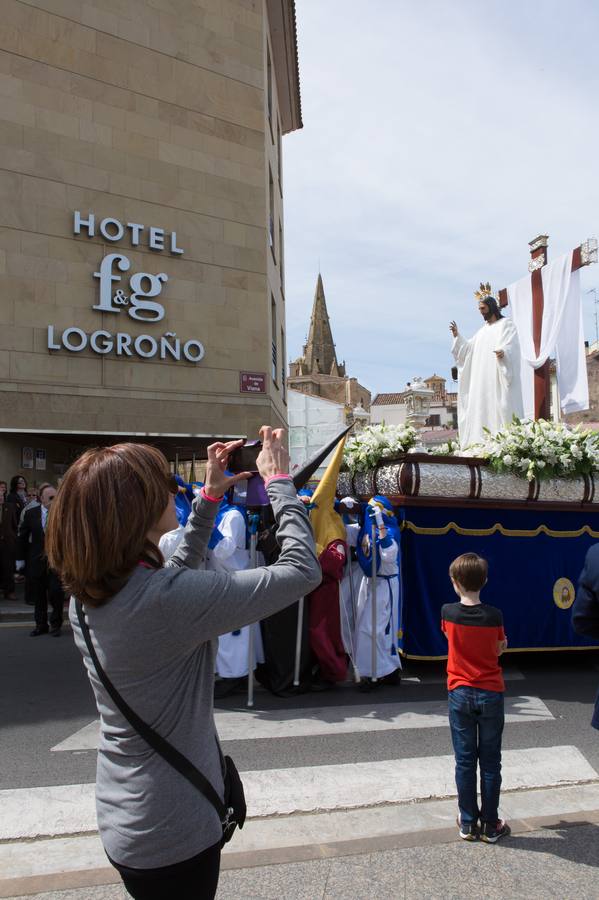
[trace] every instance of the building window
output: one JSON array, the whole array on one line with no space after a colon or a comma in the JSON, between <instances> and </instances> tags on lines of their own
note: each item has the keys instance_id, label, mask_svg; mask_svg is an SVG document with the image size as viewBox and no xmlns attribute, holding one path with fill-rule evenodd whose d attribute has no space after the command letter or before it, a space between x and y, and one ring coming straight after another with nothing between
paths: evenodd
<instances>
[{"instance_id":1,"label":"building window","mask_svg":"<svg viewBox=\"0 0 599 900\"><path fill-rule=\"evenodd\" d=\"M266 53L267 55L267 63L266 67L267 71L267 107L271 136L273 131L272 126L272 67L269 47L267 43Z\"/></svg>"},{"instance_id":2,"label":"building window","mask_svg":"<svg viewBox=\"0 0 599 900\"><path fill-rule=\"evenodd\" d=\"M441 419L440 414L433 414L428 417L427 421L427 425L431 427L441 426Z\"/></svg>"},{"instance_id":3,"label":"building window","mask_svg":"<svg viewBox=\"0 0 599 900\"><path fill-rule=\"evenodd\" d=\"M273 382L277 384L278 367L277 364L277 341L276 318L276 305L274 297L271 294L271 346L272 366L272 370L271 370Z\"/></svg>"},{"instance_id":4,"label":"building window","mask_svg":"<svg viewBox=\"0 0 599 900\"><path fill-rule=\"evenodd\" d=\"M286 397L286 393L285 348L285 337L283 327L281 327L280 332L280 342L281 364L281 383L282 397L284 401Z\"/></svg>"},{"instance_id":5,"label":"building window","mask_svg":"<svg viewBox=\"0 0 599 900\"><path fill-rule=\"evenodd\" d=\"M269 166L269 245L276 263L275 246L275 237L274 188L272 173Z\"/></svg>"}]
</instances>

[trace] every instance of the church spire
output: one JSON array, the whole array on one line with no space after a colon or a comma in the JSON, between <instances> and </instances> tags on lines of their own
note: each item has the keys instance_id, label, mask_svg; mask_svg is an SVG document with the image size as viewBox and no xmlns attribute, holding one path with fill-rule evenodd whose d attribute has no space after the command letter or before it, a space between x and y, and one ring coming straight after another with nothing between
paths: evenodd
<instances>
[{"instance_id":1,"label":"church spire","mask_svg":"<svg viewBox=\"0 0 599 900\"><path fill-rule=\"evenodd\" d=\"M304 358L306 371L312 374L341 375L337 360L327 309L322 278L319 271L316 287L308 337L304 349Z\"/></svg>"}]
</instances>

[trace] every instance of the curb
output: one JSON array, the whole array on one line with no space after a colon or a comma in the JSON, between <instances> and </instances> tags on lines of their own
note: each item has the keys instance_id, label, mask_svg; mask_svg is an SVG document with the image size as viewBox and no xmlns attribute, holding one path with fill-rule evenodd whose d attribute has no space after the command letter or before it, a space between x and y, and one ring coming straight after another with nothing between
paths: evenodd
<instances>
[{"instance_id":1,"label":"curb","mask_svg":"<svg viewBox=\"0 0 599 900\"><path fill-rule=\"evenodd\" d=\"M337 842L243 852L230 851L223 854L221 861L221 870L233 870L275 865L287 865L299 862L308 862L337 857L362 855L421 846L435 846L458 841L455 827L437 829L427 829L410 833L396 834ZM109 865L105 867L50 874L0 879L0 898L22 897L34 894L120 883L120 875ZM510 820L512 835L519 835L538 831L542 829L573 828L590 824L599 824L599 809ZM493 852L486 844L484 852ZM509 846L508 837L502 845ZM31 841L32 850L36 841Z\"/></svg>"},{"instance_id":2,"label":"curb","mask_svg":"<svg viewBox=\"0 0 599 900\"><path fill-rule=\"evenodd\" d=\"M28 623L33 623L34 621L33 609L25 611L17 610L9 612L0 612L0 624L7 623L23 622Z\"/></svg>"}]
</instances>

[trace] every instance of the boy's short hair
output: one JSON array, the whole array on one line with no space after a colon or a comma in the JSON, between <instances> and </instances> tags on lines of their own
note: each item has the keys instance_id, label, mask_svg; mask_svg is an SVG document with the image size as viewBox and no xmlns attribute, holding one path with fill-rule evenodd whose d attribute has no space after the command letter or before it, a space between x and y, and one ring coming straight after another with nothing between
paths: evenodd
<instances>
[{"instance_id":1,"label":"boy's short hair","mask_svg":"<svg viewBox=\"0 0 599 900\"><path fill-rule=\"evenodd\" d=\"M470 552L461 555L452 562L449 569L449 576L466 591L480 591L486 582L488 571L488 564L486 560L474 553Z\"/></svg>"}]
</instances>

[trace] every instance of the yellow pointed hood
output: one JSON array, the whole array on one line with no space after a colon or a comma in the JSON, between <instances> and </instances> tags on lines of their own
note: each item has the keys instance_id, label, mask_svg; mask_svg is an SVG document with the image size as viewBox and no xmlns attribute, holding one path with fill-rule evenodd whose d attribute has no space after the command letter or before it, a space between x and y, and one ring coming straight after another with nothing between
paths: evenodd
<instances>
[{"instance_id":1,"label":"yellow pointed hood","mask_svg":"<svg viewBox=\"0 0 599 900\"><path fill-rule=\"evenodd\" d=\"M325 472L312 497L312 501L315 505L310 514L315 540L317 552L319 556L328 545L336 540L346 541L345 527L342 518L334 509L334 503L338 478L343 457L343 453L346 437L344 436L338 443L331 460Z\"/></svg>"}]
</instances>

